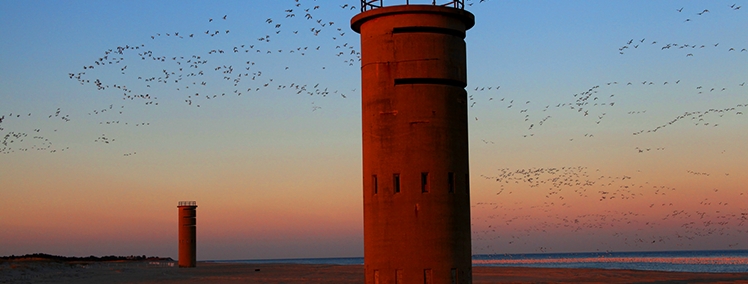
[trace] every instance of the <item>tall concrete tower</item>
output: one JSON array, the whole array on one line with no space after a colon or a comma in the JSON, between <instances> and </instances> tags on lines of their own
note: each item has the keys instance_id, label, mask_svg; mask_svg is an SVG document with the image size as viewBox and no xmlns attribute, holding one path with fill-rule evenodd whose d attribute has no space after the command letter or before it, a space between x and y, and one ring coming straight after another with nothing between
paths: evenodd
<instances>
[{"instance_id":1,"label":"tall concrete tower","mask_svg":"<svg viewBox=\"0 0 748 284\"><path fill-rule=\"evenodd\" d=\"M464 1L428 1L428 5L409 5L383 6L380 0L361 0L362 12L351 19L351 28L361 35L362 87L364 228L364 250L366 283L472 283L468 150L466 51L465 32L474 25L474 15L464 10Z\"/></svg>"},{"instance_id":2,"label":"tall concrete tower","mask_svg":"<svg viewBox=\"0 0 748 284\"><path fill-rule=\"evenodd\" d=\"M179 250L178 263L179 267L196 267L196 210L197 206L195 201L180 201L178 204L179 218L178 222L179 230Z\"/></svg>"}]
</instances>

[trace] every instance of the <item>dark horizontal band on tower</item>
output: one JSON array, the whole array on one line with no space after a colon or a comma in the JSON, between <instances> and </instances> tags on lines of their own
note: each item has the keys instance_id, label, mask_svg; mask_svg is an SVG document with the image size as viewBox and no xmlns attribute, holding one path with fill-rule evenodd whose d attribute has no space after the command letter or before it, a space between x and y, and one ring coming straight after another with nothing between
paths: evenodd
<instances>
[{"instance_id":1,"label":"dark horizontal band on tower","mask_svg":"<svg viewBox=\"0 0 748 284\"><path fill-rule=\"evenodd\" d=\"M446 85L453 86L462 88L466 88L467 83L459 80L438 78L399 78L394 81L394 85L413 84L425 84Z\"/></svg>"},{"instance_id":2,"label":"dark horizontal band on tower","mask_svg":"<svg viewBox=\"0 0 748 284\"><path fill-rule=\"evenodd\" d=\"M457 30L446 28L437 27L421 26L412 26L410 27L399 27L393 28L393 34L400 33L434 33L451 35L459 37L463 40L466 36L465 32Z\"/></svg>"}]
</instances>

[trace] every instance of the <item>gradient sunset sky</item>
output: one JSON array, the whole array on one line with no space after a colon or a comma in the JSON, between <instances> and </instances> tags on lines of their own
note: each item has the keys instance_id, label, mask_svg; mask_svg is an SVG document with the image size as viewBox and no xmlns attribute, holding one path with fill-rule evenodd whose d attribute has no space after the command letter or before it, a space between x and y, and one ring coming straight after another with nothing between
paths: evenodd
<instances>
[{"instance_id":1,"label":"gradient sunset sky","mask_svg":"<svg viewBox=\"0 0 748 284\"><path fill-rule=\"evenodd\" d=\"M359 35L349 29L350 18L359 13L359 1L329 0L243 1L0 1L0 178L0 255L44 253L64 255L140 255L177 256L177 201L197 200L198 260L363 256ZM476 15L476 26L467 32L473 254L557 252L748 249L748 82L748 1L537 1L467 0L465 8Z\"/></svg>"}]
</instances>

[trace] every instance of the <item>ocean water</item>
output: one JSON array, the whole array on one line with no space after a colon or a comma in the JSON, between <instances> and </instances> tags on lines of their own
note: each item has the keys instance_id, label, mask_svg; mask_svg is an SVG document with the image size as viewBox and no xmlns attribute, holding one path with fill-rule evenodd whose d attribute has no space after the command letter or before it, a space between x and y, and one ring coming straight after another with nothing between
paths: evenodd
<instances>
[{"instance_id":1,"label":"ocean water","mask_svg":"<svg viewBox=\"0 0 748 284\"><path fill-rule=\"evenodd\" d=\"M526 254L478 255L473 255L473 266L514 267L576 268L624 269L666 271L691 272L729 272L748 273L748 250L714 250L710 251L672 251L650 252L607 252L585 253L548 253ZM339 265L363 265L363 257L354 257L352 258L316 258L294 259L262 259L240 260L215 260L210 262L228 263L273 264L316 264Z\"/></svg>"},{"instance_id":2,"label":"ocean water","mask_svg":"<svg viewBox=\"0 0 748 284\"><path fill-rule=\"evenodd\" d=\"M748 250L713 250L711 251L671 251L649 252L611 252L589 253L552 253L530 254L482 255L473 256L473 266L530 267L563 268L591 268L614 269L650 270L661 271L696 272L733 272L748 273Z\"/></svg>"}]
</instances>

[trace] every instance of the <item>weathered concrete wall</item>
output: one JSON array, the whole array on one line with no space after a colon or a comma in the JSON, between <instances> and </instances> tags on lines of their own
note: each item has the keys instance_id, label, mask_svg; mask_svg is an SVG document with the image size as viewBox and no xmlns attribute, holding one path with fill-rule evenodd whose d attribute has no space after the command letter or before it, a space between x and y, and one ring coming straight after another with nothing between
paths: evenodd
<instances>
[{"instance_id":1,"label":"weathered concrete wall","mask_svg":"<svg viewBox=\"0 0 748 284\"><path fill-rule=\"evenodd\" d=\"M179 250L178 263L179 267L195 267L196 265L196 205L190 205L188 206L178 206L179 216L178 227L179 225Z\"/></svg>"},{"instance_id":2,"label":"weathered concrete wall","mask_svg":"<svg viewBox=\"0 0 748 284\"><path fill-rule=\"evenodd\" d=\"M364 210L364 232L366 283L471 283L471 256L467 112L465 31L474 25L474 16L465 10L427 5L409 5L380 8L361 13L351 20L352 28L361 34Z\"/></svg>"}]
</instances>

